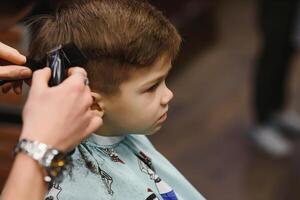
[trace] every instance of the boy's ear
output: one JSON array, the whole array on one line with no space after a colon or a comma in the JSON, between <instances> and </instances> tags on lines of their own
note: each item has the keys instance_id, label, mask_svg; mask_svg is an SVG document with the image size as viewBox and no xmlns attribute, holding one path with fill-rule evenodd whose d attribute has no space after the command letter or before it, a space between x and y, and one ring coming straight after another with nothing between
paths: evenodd
<instances>
[{"instance_id":1,"label":"boy's ear","mask_svg":"<svg viewBox=\"0 0 300 200\"><path fill-rule=\"evenodd\" d=\"M104 110L104 105L103 100L100 94L99 93L91 92L92 97L93 99L93 103L91 107L92 110L97 110L103 112Z\"/></svg>"}]
</instances>

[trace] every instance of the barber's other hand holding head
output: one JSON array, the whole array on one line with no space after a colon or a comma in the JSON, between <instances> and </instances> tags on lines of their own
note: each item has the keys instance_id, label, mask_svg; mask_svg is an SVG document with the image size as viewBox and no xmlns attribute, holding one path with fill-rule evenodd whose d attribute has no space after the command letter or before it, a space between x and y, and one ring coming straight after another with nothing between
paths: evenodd
<instances>
[{"instance_id":1,"label":"barber's other hand holding head","mask_svg":"<svg viewBox=\"0 0 300 200\"><path fill-rule=\"evenodd\" d=\"M29 68L24 66L19 66L25 64L26 60L26 57L18 52L17 50L4 44L0 42L0 63L13 63L9 65L0 66L0 79L20 79L29 78L32 76L32 72ZM2 86L2 92L7 93L10 89L14 89L15 93L19 94L20 92L21 94L22 85L22 81L16 81L18 82L13 82L7 83Z\"/></svg>"}]
</instances>

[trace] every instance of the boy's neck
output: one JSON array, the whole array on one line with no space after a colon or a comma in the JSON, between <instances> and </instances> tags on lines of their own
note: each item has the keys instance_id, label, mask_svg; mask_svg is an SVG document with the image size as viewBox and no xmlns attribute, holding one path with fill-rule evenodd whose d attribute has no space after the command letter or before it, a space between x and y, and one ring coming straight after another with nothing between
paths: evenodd
<instances>
[{"instance_id":1,"label":"boy's neck","mask_svg":"<svg viewBox=\"0 0 300 200\"><path fill-rule=\"evenodd\" d=\"M118 131L115 131L108 127L103 124L99 129L95 131L95 135L96 134L100 136L110 137L119 136L124 136L124 132L123 134Z\"/></svg>"},{"instance_id":2,"label":"boy's neck","mask_svg":"<svg viewBox=\"0 0 300 200\"><path fill-rule=\"evenodd\" d=\"M123 140L125 136L121 136L109 137L103 136L92 134L89 139L91 141L95 142L96 144L105 146L108 145L114 145L122 141Z\"/></svg>"}]
</instances>

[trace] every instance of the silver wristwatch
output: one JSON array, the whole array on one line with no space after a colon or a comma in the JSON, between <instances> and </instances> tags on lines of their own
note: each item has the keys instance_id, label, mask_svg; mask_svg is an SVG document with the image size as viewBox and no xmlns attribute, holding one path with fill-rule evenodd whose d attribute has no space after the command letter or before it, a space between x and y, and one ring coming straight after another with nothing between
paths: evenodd
<instances>
[{"instance_id":1,"label":"silver wristwatch","mask_svg":"<svg viewBox=\"0 0 300 200\"><path fill-rule=\"evenodd\" d=\"M51 182L57 177L58 177L66 166L66 155L58 150L54 148L53 148L49 145L37 141L33 141L26 139L21 139L17 144L14 150L15 155L20 152L24 152L25 153L33 159L37 161L40 165L44 167L47 173L47 175L43 178L47 182Z\"/></svg>"}]
</instances>

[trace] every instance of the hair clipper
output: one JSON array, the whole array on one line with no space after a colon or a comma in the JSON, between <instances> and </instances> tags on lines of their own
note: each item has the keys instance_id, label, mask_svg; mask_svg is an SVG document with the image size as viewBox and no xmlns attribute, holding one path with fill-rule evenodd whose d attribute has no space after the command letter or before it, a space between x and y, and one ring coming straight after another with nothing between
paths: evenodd
<instances>
[{"instance_id":1,"label":"hair clipper","mask_svg":"<svg viewBox=\"0 0 300 200\"><path fill-rule=\"evenodd\" d=\"M28 67L33 71L40 69L41 69L45 66L49 67L51 70L51 77L49 82L49 86L55 86L59 84L64 81L67 77L68 68L72 67L77 66L83 67L87 62L88 61L86 57L78 48L75 44L71 42L64 45L59 45L58 47L54 48L48 52L46 54L42 60L38 61L29 58L28 57L26 63L24 65ZM2 85L8 82L17 81L23 80L24 79L5 80L1 79L3 80L0 80L0 85Z\"/></svg>"}]
</instances>

